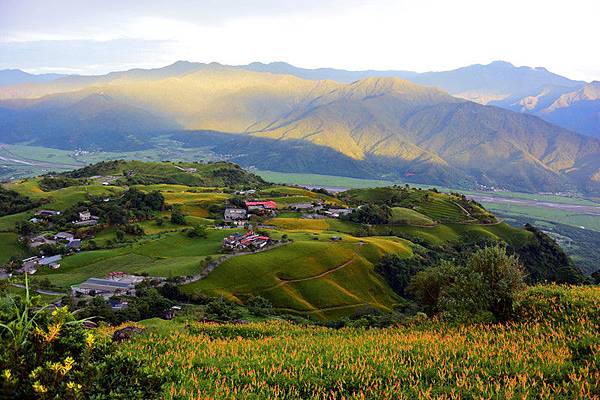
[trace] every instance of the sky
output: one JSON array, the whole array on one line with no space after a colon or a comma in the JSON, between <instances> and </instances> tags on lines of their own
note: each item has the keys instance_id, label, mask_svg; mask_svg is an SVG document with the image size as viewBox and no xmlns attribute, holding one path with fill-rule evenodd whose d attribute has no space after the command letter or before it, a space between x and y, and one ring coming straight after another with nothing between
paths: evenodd
<instances>
[{"instance_id":1,"label":"sky","mask_svg":"<svg viewBox=\"0 0 600 400\"><path fill-rule=\"evenodd\" d=\"M519 66L543 67L573 79L600 80L600 57L597 52L599 29L600 1L596 0L398 0L304 0L300 1L264 0L171 0L167 1L147 0L0 0L0 69L18 68L35 73L50 72L96 74L139 67L146 68L163 66L181 60L241 65L256 61L265 62L284 61L305 68L330 67L354 70L372 69L387 70L441 71L478 63L485 64L495 60L505 60Z\"/></svg>"}]
</instances>

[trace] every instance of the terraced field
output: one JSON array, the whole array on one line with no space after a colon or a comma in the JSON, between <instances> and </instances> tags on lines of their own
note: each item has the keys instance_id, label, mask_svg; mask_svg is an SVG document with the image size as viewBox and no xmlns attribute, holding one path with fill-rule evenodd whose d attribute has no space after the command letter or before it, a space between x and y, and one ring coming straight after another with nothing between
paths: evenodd
<instances>
[{"instance_id":1,"label":"terraced field","mask_svg":"<svg viewBox=\"0 0 600 400\"><path fill-rule=\"evenodd\" d=\"M435 225L435 221L425 215L418 212L412 209L401 207L392 207L392 214L391 223L394 224L408 225L423 226L431 226Z\"/></svg>"}]
</instances>

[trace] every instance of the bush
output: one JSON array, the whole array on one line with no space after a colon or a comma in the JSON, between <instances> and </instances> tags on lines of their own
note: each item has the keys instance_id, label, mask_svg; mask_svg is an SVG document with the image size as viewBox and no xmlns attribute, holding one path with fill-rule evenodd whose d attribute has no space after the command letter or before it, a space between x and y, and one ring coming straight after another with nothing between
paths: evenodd
<instances>
[{"instance_id":1,"label":"bush","mask_svg":"<svg viewBox=\"0 0 600 400\"><path fill-rule=\"evenodd\" d=\"M211 319L222 321L232 321L240 318L242 314L238 306L235 304L221 297L214 299L207 304L205 311L207 316Z\"/></svg>"},{"instance_id":2,"label":"bush","mask_svg":"<svg viewBox=\"0 0 600 400\"><path fill-rule=\"evenodd\" d=\"M481 249L472 254L462 266L446 261L437 266L418 273L412 279L408 289L415 297L418 302L430 313L440 312L445 316L455 320L485 321L490 319L490 315L497 320L504 321L508 320L513 315L513 303L518 293L525 288L523 270L517 258L506 253L506 248L501 246L495 246Z\"/></svg>"},{"instance_id":3,"label":"bush","mask_svg":"<svg viewBox=\"0 0 600 400\"><path fill-rule=\"evenodd\" d=\"M171 223L178 225L185 225L185 217L181 212L180 210L176 209L175 208L172 212L171 217Z\"/></svg>"},{"instance_id":4,"label":"bush","mask_svg":"<svg viewBox=\"0 0 600 400\"><path fill-rule=\"evenodd\" d=\"M253 315L258 316L267 316L273 314L273 308L272 304L269 300L264 298L260 296L254 296L249 298L246 302L246 306Z\"/></svg>"},{"instance_id":5,"label":"bush","mask_svg":"<svg viewBox=\"0 0 600 400\"><path fill-rule=\"evenodd\" d=\"M208 234L207 235L206 227L203 225L197 225L187 231L187 236L191 238L207 238Z\"/></svg>"},{"instance_id":6,"label":"bush","mask_svg":"<svg viewBox=\"0 0 600 400\"><path fill-rule=\"evenodd\" d=\"M26 279L26 293L24 298L3 297L0 315L0 368L2 372L0 392L1 398L46 399L159 399L164 377L149 370L140 362L132 359L122 353L106 337L98 337L91 331L84 329L81 320L76 320L66 307L54 309L51 313L48 306L41 307L37 302L37 297L30 297Z\"/></svg>"}]
</instances>

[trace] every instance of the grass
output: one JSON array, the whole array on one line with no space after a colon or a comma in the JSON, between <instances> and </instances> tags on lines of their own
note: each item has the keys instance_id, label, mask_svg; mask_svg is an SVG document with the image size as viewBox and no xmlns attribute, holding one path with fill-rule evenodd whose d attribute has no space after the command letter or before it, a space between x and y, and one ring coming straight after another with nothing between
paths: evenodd
<instances>
[{"instance_id":1,"label":"grass","mask_svg":"<svg viewBox=\"0 0 600 400\"><path fill-rule=\"evenodd\" d=\"M384 186L388 186L394 184L394 182L382 180L377 180L353 178L315 174L291 173L285 173L270 171L255 171L255 173L267 181L275 183L298 185L303 185L334 188L362 188Z\"/></svg>"},{"instance_id":2,"label":"grass","mask_svg":"<svg viewBox=\"0 0 600 400\"><path fill-rule=\"evenodd\" d=\"M18 235L13 233L0 233L0 265L8 262L11 256L15 256L19 259L25 258L29 253L25 248L18 243Z\"/></svg>"},{"instance_id":3,"label":"grass","mask_svg":"<svg viewBox=\"0 0 600 400\"><path fill-rule=\"evenodd\" d=\"M499 399L597 399L600 382L600 343L597 334L600 288L550 287L535 287L525 292L522 299L535 313L520 316L518 321L506 324L454 326L432 321L382 329L329 328L297 325L281 321L255 322L242 325L222 325L183 321L148 320L143 323L147 332L124 344L124 350L133 356L146 359L154 369L172 372L174 379L164 387L164 399L230 398L235 399L286 398L337 399L489 398Z\"/></svg>"},{"instance_id":4,"label":"grass","mask_svg":"<svg viewBox=\"0 0 600 400\"><path fill-rule=\"evenodd\" d=\"M42 269L35 275L49 278L52 283L58 287L65 288L83 281L90 277L102 277L113 271L120 271L132 273L148 272L150 275L163 277L193 275L202 271L206 256L217 256L220 250L222 238L230 232L209 230L207 239L189 238L184 234L179 232L167 233L148 237L138 242L111 249L84 252L64 258L59 270Z\"/></svg>"},{"instance_id":5,"label":"grass","mask_svg":"<svg viewBox=\"0 0 600 400\"><path fill-rule=\"evenodd\" d=\"M392 211L391 222L393 224L401 224L421 226L430 226L435 225L435 222L430 218L414 210L402 207L393 207L391 211Z\"/></svg>"},{"instance_id":6,"label":"grass","mask_svg":"<svg viewBox=\"0 0 600 400\"><path fill-rule=\"evenodd\" d=\"M317 235L306 233L290 233L291 243L266 252L229 259L213 271L206 279L184 286L183 291L191 294L200 293L226 297L234 301L243 302L250 296L259 295L269 299L275 307L290 312L313 316L317 318L330 318L367 305L388 310L398 302L398 298L373 271L373 262L386 251L392 251L409 257L412 250L400 239L390 240L383 238L369 238L362 243L357 239L350 236L343 236L342 242L332 242L326 234Z\"/></svg>"}]
</instances>

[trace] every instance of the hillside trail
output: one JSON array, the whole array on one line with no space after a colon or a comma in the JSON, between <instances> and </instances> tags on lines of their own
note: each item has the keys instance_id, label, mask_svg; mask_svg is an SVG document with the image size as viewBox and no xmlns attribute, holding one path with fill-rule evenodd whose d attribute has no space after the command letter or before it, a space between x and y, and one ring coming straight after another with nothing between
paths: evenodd
<instances>
[{"instance_id":1,"label":"hillside trail","mask_svg":"<svg viewBox=\"0 0 600 400\"><path fill-rule=\"evenodd\" d=\"M261 290L258 292L263 292L273 290L288 284L307 281L317 279L319 279L342 269L353 263L358 255L358 254L355 250L351 259L336 267L323 272L317 275L297 279L283 280L279 283L273 286ZM357 245L360 247L364 246L366 243L360 241Z\"/></svg>"}]
</instances>

